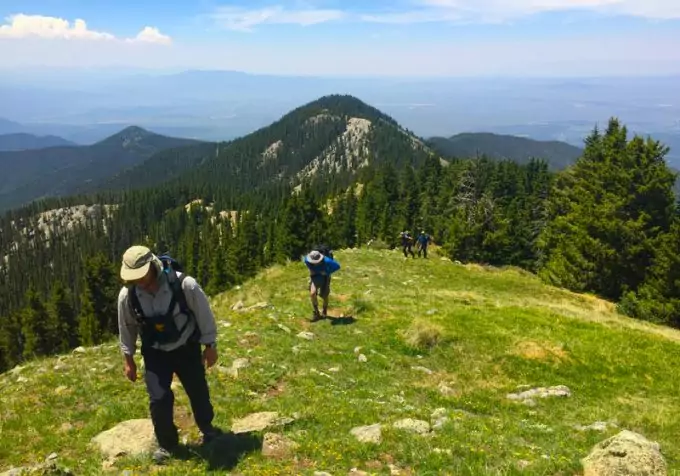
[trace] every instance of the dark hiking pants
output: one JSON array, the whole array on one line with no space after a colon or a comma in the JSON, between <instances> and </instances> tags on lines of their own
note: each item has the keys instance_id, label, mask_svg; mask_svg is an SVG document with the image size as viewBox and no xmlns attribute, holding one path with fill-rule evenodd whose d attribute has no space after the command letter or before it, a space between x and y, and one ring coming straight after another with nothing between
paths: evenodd
<instances>
[{"instance_id":1,"label":"dark hiking pants","mask_svg":"<svg viewBox=\"0 0 680 476\"><path fill-rule=\"evenodd\" d=\"M427 245L422 245L418 250L418 256L421 257L421 251L426 259L427 257Z\"/></svg>"},{"instance_id":2,"label":"dark hiking pants","mask_svg":"<svg viewBox=\"0 0 680 476\"><path fill-rule=\"evenodd\" d=\"M403 245L403 252L405 257L408 257L408 253L410 253L412 257L415 257L415 255L412 249L412 244L406 244L408 245Z\"/></svg>"},{"instance_id":3,"label":"dark hiking pants","mask_svg":"<svg viewBox=\"0 0 680 476\"><path fill-rule=\"evenodd\" d=\"M202 362L201 348L199 343L189 343L173 351L162 351L151 348L142 349L145 366L145 382L150 401L149 405L151 417L159 446L167 449L178 445L178 431L173 419L174 396L171 386L173 375L176 373L189 398L196 424L203 433L209 432L212 428L212 421L214 417L213 408L210 401L209 391Z\"/></svg>"}]
</instances>

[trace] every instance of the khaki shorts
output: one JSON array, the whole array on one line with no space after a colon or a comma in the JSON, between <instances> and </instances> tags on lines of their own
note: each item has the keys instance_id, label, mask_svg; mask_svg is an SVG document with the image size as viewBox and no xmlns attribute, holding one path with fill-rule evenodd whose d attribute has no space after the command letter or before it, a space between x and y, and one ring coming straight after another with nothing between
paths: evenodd
<instances>
[{"instance_id":1,"label":"khaki shorts","mask_svg":"<svg viewBox=\"0 0 680 476\"><path fill-rule=\"evenodd\" d=\"M323 298L327 298L330 293L330 276L320 275L310 277L309 287L310 285L310 292L313 294L319 295Z\"/></svg>"}]
</instances>

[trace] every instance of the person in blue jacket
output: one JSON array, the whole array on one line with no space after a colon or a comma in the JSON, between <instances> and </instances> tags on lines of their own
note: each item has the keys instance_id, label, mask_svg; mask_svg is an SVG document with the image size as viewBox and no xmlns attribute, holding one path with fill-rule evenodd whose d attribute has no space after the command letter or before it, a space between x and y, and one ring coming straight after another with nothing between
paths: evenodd
<instances>
[{"instance_id":1,"label":"person in blue jacket","mask_svg":"<svg viewBox=\"0 0 680 476\"><path fill-rule=\"evenodd\" d=\"M313 313L312 321L316 321L327 318L328 300L330 293L330 287L331 275L335 272L340 269L339 263L333 259L331 252L327 251L326 256L319 250L315 249L304 257L304 262L308 269L310 274L310 278L309 285L311 302L313 307ZM318 296L320 295L323 301L322 314L319 313L318 304Z\"/></svg>"}]
</instances>

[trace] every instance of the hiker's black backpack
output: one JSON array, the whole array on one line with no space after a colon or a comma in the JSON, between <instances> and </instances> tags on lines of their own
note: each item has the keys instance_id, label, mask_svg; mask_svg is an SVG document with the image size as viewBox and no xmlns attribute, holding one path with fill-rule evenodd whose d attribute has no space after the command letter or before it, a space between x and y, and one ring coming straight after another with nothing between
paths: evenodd
<instances>
[{"instance_id":1,"label":"hiker's black backpack","mask_svg":"<svg viewBox=\"0 0 680 476\"><path fill-rule=\"evenodd\" d=\"M188 306L182 285L186 275L177 273L182 272L182 267L180 263L166 253L158 257L163 264L162 272L166 274L172 293L172 298L168 309L164 315L156 316L145 316L136 292L135 286L130 286L128 290L128 300L139 327L143 346L148 345L173 343L180 339L192 319L196 324L194 333L190 339L197 338L200 331L193 312ZM187 321L181 329L177 327L174 318L175 305L179 305L181 313L187 316Z\"/></svg>"},{"instance_id":2,"label":"hiker's black backpack","mask_svg":"<svg viewBox=\"0 0 680 476\"><path fill-rule=\"evenodd\" d=\"M334 259L333 253L330 247L324 244L320 244L312 247L312 251L317 251L321 253L323 255L331 259Z\"/></svg>"}]
</instances>

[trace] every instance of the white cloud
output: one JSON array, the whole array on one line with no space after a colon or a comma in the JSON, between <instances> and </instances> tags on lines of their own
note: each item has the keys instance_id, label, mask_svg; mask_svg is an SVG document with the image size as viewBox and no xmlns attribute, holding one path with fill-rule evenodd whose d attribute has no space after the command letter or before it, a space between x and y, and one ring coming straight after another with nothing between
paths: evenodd
<instances>
[{"instance_id":1,"label":"white cloud","mask_svg":"<svg viewBox=\"0 0 680 476\"><path fill-rule=\"evenodd\" d=\"M172 41L170 37L161 33L157 28L153 27L146 26L134 39L129 39L126 41L131 42L156 43L157 44L170 44Z\"/></svg>"},{"instance_id":2,"label":"white cloud","mask_svg":"<svg viewBox=\"0 0 680 476\"><path fill-rule=\"evenodd\" d=\"M627 15L652 19L680 19L680 1L676 0L414 0L414 8L400 12L386 12L362 15L361 19L368 22L391 23L397 24L462 21L477 22L502 22L539 13L563 11L592 11L605 14Z\"/></svg>"},{"instance_id":3,"label":"white cloud","mask_svg":"<svg viewBox=\"0 0 680 476\"><path fill-rule=\"evenodd\" d=\"M37 37L51 39L81 39L98 40L103 39L108 40L115 38L112 34L90 30L84 20L80 19L76 19L72 26L67 20L60 18L37 15L30 15L18 14L9 17L5 20L9 23L0 26L0 37L17 38Z\"/></svg>"},{"instance_id":4,"label":"white cloud","mask_svg":"<svg viewBox=\"0 0 680 476\"><path fill-rule=\"evenodd\" d=\"M220 7L212 14L212 18L226 28L239 31L251 31L255 26L263 24L293 24L307 26L337 20L343 18L346 14L340 10L328 9L308 9L288 10L281 6L273 6L257 9L249 9L238 7Z\"/></svg>"},{"instance_id":5,"label":"white cloud","mask_svg":"<svg viewBox=\"0 0 680 476\"><path fill-rule=\"evenodd\" d=\"M42 39L83 40L97 40L120 41L113 34L89 29L86 22L81 19L77 19L71 24L67 19L38 15L17 14L6 18L6 24L0 26L0 38L19 39L37 38ZM133 38L123 40L130 43L144 43L171 44L171 37L162 34L157 28L147 26Z\"/></svg>"}]
</instances>

